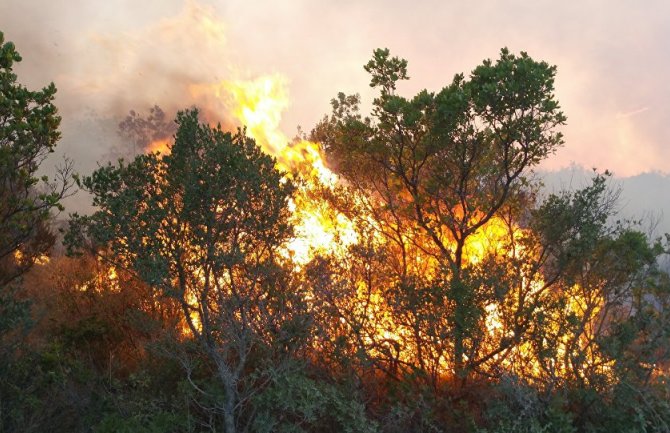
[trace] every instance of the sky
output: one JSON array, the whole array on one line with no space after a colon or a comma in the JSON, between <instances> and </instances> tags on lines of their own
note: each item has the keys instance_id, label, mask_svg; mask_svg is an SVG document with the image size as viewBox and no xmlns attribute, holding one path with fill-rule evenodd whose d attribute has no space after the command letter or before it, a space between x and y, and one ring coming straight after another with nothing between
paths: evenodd
<instances>
[{"instance_id":1,"label":"sky","mask_svg":"<svg viewBox=\"0 0 670 433\"><path fill-rule=\"evenodd\" d=\"M0 5L0 29L17 47L25 60L16 68L20 81L32 88L54 81L58 89L57 104L63 118L62 137L58 152L74 159L78 170L85 174L110 155L110 149L118 143L117 123L132 109L142 112L155 104L173 111L197 103L188 92L188 83L210 83L222 80L249 80L272 75L283 81L290 102L281 119L281 129L291 137L299 126L308 132L330 109L329 101L339 92L360 93L367 108L373 96L364 66L375 48L388 47L393 54L408 59L410 79L399 90L409 96L424 88L438 92L459 72L467 74L486 58L497 58L500 48L528 52L533 58L557 65L556 95L569 122L563 129L566 144L540 167L547 171L588 168L609 169L622 179L644 176L662 193L670 166L670 3L666 0L588 0L565 2L538 0L480 0L476 2L449 0L408 1L390 0L284 0L280 1L224 0L1 0Z\"/></svg>"}]
</instances>

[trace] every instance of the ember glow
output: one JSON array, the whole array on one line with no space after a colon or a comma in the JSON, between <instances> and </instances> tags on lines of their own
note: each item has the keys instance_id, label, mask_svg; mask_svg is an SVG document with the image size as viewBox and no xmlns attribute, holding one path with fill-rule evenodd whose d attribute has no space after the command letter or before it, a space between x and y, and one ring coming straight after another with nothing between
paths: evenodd
<instances>
[{"instance_id":1,"label":"ember glow","mask_svg":"<svg viewBox=\"0 0 670 433\"><path fill-rule=\"evenodd\" d=\"M384 233L387 228L381 227L366 209L365 201L375 199L359 197L351 190L349 199L360 206L354 221L323 198L323 190L332 192L343 186L337 174L328 167L320 144L298 137L291 139L280 128L282 116L290 105L287 80L279 74L269 74L247 79L226 79L214 82L198 80L179 84L188 94L188 101L199 108L202 118L211 125L221 124L224 129L242 128L269 155L276 159L278 168L289 178L297 178L299 188L288 205L293 215L294 237L284 246L285 257L298 272L318 255L345 258L348 248L362 241L358 224L362 221L367 227L368 242L383 247L390 242ZM355 288L344 307L349 317L340 317L340 325L348 332L360 326L366 329L362 339L372 357L391 358L409 365L421 357L422 344L432 351L430 368L438 376L448 376L453 369L447 354L454 349L447 333L441 336L420 334L409 319L396 315L384 292L384 287L370 287L363 279L351 282ZM488 260L498 261L515 260L532 251L524 251L520 241L527 235L523 229L495 214L482 226L466 238L462 253L463 266L467 268L487 267ZM541 289L546 285L537 272L530 276L522 276L518 294L510 294L503 298L486 301L481 307L480 327L484 332L481 343L491 354L506 341L516 338L510 319L504 316L515 313L515 306L536 297L547 296ZM589 346L592 339L578 337L576 342L570 339L560 325L563 316L596 317L592 309L587 312L578 308L584 304L577 284L571 291L574 301L566 306L562 316L551 317L557 355L551 366L552 374L569 374L569 352L586 351L588 363L608 368L600 359L596 350ZM405 222L405 227L394 227L405 245L410 272L425 279L428 284L443 284L439 260L430 247L430 239L422 238L421 229ZM490 363L507 368L529 379L542 376L548 367L539 363L531 343L522 342L491 355ZM169 154L173 138L158 138L145 147L146 152ZM187 294L187 302L192 325L199 327L199 301L194 294ZM220 32L212 32L216 22L209 18L203 25L209 30L201 32L206 35L212 33L222 40ZM475 224L484 216L474 211L471 223ZM587 331L595 324L588 320L583 326ZM446 244L457 243L445 233ZM183 324L184 335L190 335L189 327ZM462 213L454 209L453 214L462 218ZM387 281L392 285L399 281Z\"/></svg>"},{"instance_id":2,"label":"ember glow","mask_svg":"<svg viewBox=\"0 0 670 433\"><path fill-rule=\"evenodd\" d=\"M321 189L336 188L339 184L339 177L328 168L320 144L301 139L289 139L280 129L281 114L290 106L285 81L280 75L268 75L251 80L226 80L210 84L194 84L189 87L191 96L202 104L203 115L212 125L226 120L245 130L266 153L277 159L277 167L289 177L297 176L301 181L299 189L289 205L294 217L295 236L286 246L286 257L299 269L318 254L343 256L348 246L355 244L359 239L354 222L313 193ZM356 294L349 312L371 328L364 339L371 356L390 356L410 364L419 349L413 344L413 330L392 315L382 292L370 289L363 281L358 281ZM522 229L494 215L490 220L467 238L462 252L465 267L479 266L486 258L512 259L526 252L516 243L525 235ZM596 350L589 346L589 338L583 338L573 341L563 334L557 341L557 356L551 365L552 373L559 376L570 373L568 352L576 350L584 351L588 358L585 362L606 371L612 367L601 360ZM534 358L531 345L523 343L492 357L491 361L517 372L529 380L541 376L543 367ZM483 343L493 347L514 336L500 315L504 313L503 304L491 303L484 307L483 325L488 334ZM432 257L419 250L415 252L417 271L433 276L437 265ZM573 301L566 306L565 313L584 317L584 303L577 284L572 290ZM545 284L538 275L522 284L527 296L535 296ZM146 148L147 152L169 153L172 140L160 139L154 141ZM445 356L437 356L433 369L440 375L448 375L453 367ZM197 313L198 301L192 294L186 300L192 311L191 318L196 327L200 326ZM557 337L563 331L558 323L562 318L556 317L554 326ZM342 317L342 326L353 326L349 319ZM385 243L384 237L378 234L373 242ZM373 218L362 217L374 227ZM184 335L190 335L188 327L184 324ZM596 325L589 322L585 324L587 330ZM473 222L482 215L474 213ZM436 345L450 345L446 340Z\"/></svg>"},{"instance_id":3,"label":"ember glow","mask_svg":"<svg viewBox=\"0 0 670 433\"><path fill-rule=\"evenodd\" d=\"M210 84L194 84L189 86L191 97L202 104L203 115L212 125L232 118L236 127L245 128L246 133L268 154L277 159L277 167L290 177L297 175L303 183L290 206L295 216L295 238L287 246L287 253L297 265L307 263L316 251L332 251L355 242L356 238L351 222L344 216L336 213L324 202L319 203L310 198L311 192L318 188L331 188L337 185L338 178L326 165L319 144L302 139L289 139L280 129L281 115L289 105L285 81L280 75L269 75L250 80L226 80ZM168 153L172 139L157 139L146 147L145 152Z\"/></svg>"}]
</instances>

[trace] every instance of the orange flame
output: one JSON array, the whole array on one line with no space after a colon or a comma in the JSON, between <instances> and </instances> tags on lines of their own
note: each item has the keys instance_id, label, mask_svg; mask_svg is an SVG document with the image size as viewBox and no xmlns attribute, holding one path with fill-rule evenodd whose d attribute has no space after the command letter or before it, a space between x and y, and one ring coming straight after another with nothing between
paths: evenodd
<instances>
[{"instance_id":1,"label":"orange flame","mask_svg":"<svg viewBox=\"0 0 670 433\"><path fill-rule=\"evenodd\" d=\"M287 245L287 252L296 264L305 264L316 251L327 251L354 242L355 236L351 222L341 215L335 215L323 206L307 199L306 195L309 190L318 186L333 187L337 182L337 176L326 166L319 144L305 140L290 140L280 129L281 113L289 107L285 81L280 75L270 75L251 80L225 80L217 83L205 85L192 85L190 89L192 97L206 103L205 115L220 118L232 115L237 125L246 127L246 133L255 140L264 151L277 159L278 168L287 172L289 177L297 172L306 183L290 206L294 215L297 236Z\"/></svg>"},{"instance_id":2,"label":"orange flame","mask_svg":"<svg viewBox=\"0 0 670 433\"><path fill-rule=\"evenodd\" d=\"M152 141L146 148L145 151L147 153L153 153L158 152L161 154L170 154L170 147L172 143L172 138L163 138L165 139L160 139Z\"/></svg>"},{"instance_id":3,"label":"orange flame","mask_svg":"<svg viewBox=\"0 0 670 433\"><path fill-rule=\"evenodd\" d=\"M358 240L352 221L329 208L327 204L315 202L307 193L319 187L333 188L338 182L338 177L327 167L319 144L304 140L290 140L280 129L281 113L288 108L289 102L285 79L278 75L267 75L251 80L225 80L215 83L196 83L188 86L189 95L203 111L205 118L218 121L229 121L230 117L239 127L246 126L246 132L267 153L276 158L278 167L290 174L297 173L305 180L305 184L290 205L295 221L295 238L286 245L286 253L297 266L305 264L319 251L340 251ZM494 217L468 238L464 247L464 258L467 264L476 265L492 254L507 256L515 253L509 249L509 242L522 234L519 228L510 226L500 218ZM380 340L402 341L411 339L409 328L394 324L390 313L384 310L385 302L381 293L374 293L367 298L365 306L361 300L365 295L364 288L359 287L358 304L353 307L354 311L360 310L360 314L374 314L383 328L378 330ZM492 340L506 337L499 306L494 303L486 306L484 323ZM147 150L152 152L170 153L170 140L163 139L152 142ZM207 31L221 37L220 26L212 19L204 19L202 25ZM528 358L529 347L521 345L516 348L519 357ZM581 309L579 297L574 303L566 307L570 312ZM187 302L192 308L197 308L197 299L190 294ZM526 282L531 288L542 286L542 281ZM531 362L530 374L537 373L538 367ZM442 368L448 372L447 361L442 358ZM558 349L565 351L566 342L562 342L563 348ZM562 365L559 370L568 368Z\"/></svg>"}]
</instances>

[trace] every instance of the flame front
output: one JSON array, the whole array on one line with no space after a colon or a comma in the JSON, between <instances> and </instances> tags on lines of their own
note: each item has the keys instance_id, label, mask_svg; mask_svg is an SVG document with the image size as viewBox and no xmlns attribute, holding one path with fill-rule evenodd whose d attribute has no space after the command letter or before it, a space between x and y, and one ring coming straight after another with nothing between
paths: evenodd
<instances>
[{"instance_id":1,"label":"flame front","mask_svg":"<svg viewBox=\"0 0 670 433\"><path fill-rule=\"evenodd\" d=\"M312 193L320 188L336 188L339 178L326 166L320 144L301 139L290 140L280 129L281 114L289 105L285 81L280 75L269 75L250 80L227 80L210 84L194 84L190 86L190 94L201 106L204 117L213 124L222 119L232 120L236 126L246 128L246 133L267 153L277 159L277 167L287 173L287 177L298 175L302 182L297 194L289 204L294 219L295 236L285 247L286 255L298 269L307 263L319 252L344 254L348 246L359 241L353 222L341 213L336 211L324 200L315 199ZM427 337L414 335L413 330L393 317L388 302L381 292L372 292L361 282L356 282L357 292L350 301L350 314L362 317L368 323L374 323L374 328L365 341L369 344L372 355L380 355L384 351L396 351L395 358L404 362L418 356L410 340ZM523 230L495 216L467 238L463 250L463 259L466 266L476 266L492 256L508 261L521 252L510 245L523 236ZM491 362L513 370L522 369L525 377L541 376L541 366L533 359L531 346L524 343L491 358ZM482 325L488 334L483 343L492 346L513 337L505 326L500 305L494 302L484 306ZM556 348L558 355L553 369L563 375L569 367L561 360L570 342L559 339ZM429 255L418 253L417 260L427 277L437 266ZM148 151L170 152L170 141L158 140L149 145ZM441 375L448 374L450 367L445 356L440 355L434 369ZM531 296L545 283L536 277L523 283ZM566 314L578 308L582 302L576 285L574 302L566 307ZM586 348L593 364L601 363L595 350ZM187 301L192 308L197 308L197 300L191 296ZM435 341L437 345L448 346L447 341ZM344 317L342 326L348 326ZM561 325L555 325L557 333Z\"/></svg>"},{"instance_id":2,"label":"flame front","mask_svg":"<svg viewBox=\"0 0 670 433\"><path fill-rule=\"evenodd\" d=\"M205 116L219 118L232 117L238 126L246 128L246 133L267 153L277 159L277 167L289 175L298 174L304 183L296 196L290 205L294 215L295 237L287 246L287 251L296 265L306 264L317 251L331 251L355 242L356 238L351 222L342 215L337 215L324 203L316 203L308 197L309 192L319 187L334 187L337 183L337 176L326 166L319 144L303 139L290 140L280 129L281 113L289 107L285 81L280 75L270 75L251 80L226 80L212 84L191 86L191 93L196 100L205 101Z\"/></svg>"}]
</instances>

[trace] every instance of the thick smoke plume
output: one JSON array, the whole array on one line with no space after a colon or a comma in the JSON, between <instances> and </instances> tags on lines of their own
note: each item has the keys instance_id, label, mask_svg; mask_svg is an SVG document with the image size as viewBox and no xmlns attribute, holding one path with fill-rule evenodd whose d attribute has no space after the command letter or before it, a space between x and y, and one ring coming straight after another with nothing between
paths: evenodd
<instances>
[{"instance_id":1,"label":"thick smoke plume","mask_svg":"<svg viewBox=\"0 0 670 433\"><path fill-rule=\"evenodd\" d=\"M33 36L9 30L8 39L17 36L17 43L26 60L18 72L25 83L35 88L53 80L59 89L56 101L63 119L63 136L58 151L74 158L79 172L88 173L98 164L150 150L165 150L153 146L167 143L175 131L174 118L178 110L195 106L200 109L203 120L213 124L221 123L224 128L231 129L243 125L234 117L233 108L239 105L240 93L234 89L266 82L270 83L266 91L280 96L282 107L275 107L278 114L286 108L285 80L278 76L257 76L250 79L251 74L236 68L227 41L225 25L212 9L194 2L187 2L174 15L143 25L131 27L121 32L116 29L90 31L83 40L71 40L64 36L54 38L52 53L44 49L44 38L53 36L46 15L40 32ZM78 210L78 203L72 200L69 207Z\"/></svg>"},{"instance_id":2,"label":"thick smoke plume","mask_svg":"<svg viewBox=\"0 0 670 433\"><path fill-rule=\"evenodd\" d=\"M59 90L57 102L63 116L63 138L57 151L73 157L81 173L87 173L128 143L118 136L118 126L132 110L144 117L157 104L169 119L177 110L197 104L217 120L235 123L228 114L233 95L192 94L192 85L209 86L224 80L247 81L267 72L279 71L290 79L293 106L281 120L286 131L300 124L310 129L329 108L328 102L338 91L361 92L366 102L367 77L361 68L375 47L387 47L410 61L411 84L402 93L410 95L424 87L434 91L447 84L455 72L468 71L486 57L495 57L499 48L507 45L512 51L526 50L534 57L558 65L557 95L568 118L565 147L546 161L544 168L558 170L574 162L581 166L612 170L617 176L632 176L651 171L670 172L670 129L667 121L670 90L666 83L670 68L666 42L670 37L670 3L664 0L650 0L643 8L633 2L586 1L577 3L540 1L535 3L482 1L474 5L453 1L430 1L411 5L395 0L320 3L303 0L281 2L152 0L129 0L87 1L5 0L0 2L0 27L7 39L15 42L24 59L17 70L20 80L33 89L54 80ZM655 183L645 190L666 190L665 186ZM644 208L658 208L660 200L655 200ZM651 176L667 182L666 176Z\"/></svg>"}]
</instances>

